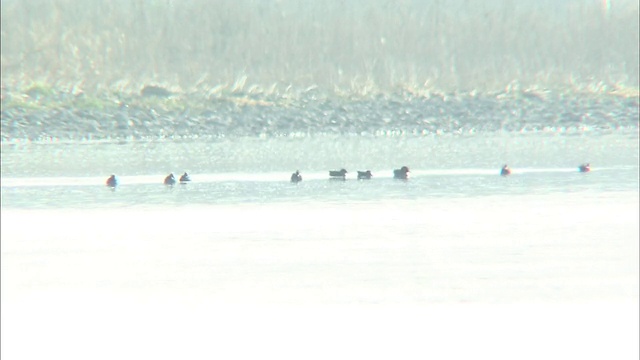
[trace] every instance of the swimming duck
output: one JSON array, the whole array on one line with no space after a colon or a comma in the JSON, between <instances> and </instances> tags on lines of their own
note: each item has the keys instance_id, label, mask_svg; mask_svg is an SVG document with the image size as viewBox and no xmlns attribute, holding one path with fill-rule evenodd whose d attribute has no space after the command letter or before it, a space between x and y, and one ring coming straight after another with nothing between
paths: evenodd
<instances>
[{"instance_id":1,"label":"swimming duck","mask_svg":"<svg viewBox=\"0 0 640 360\"><path fill-rule=\"evenodd\" d=\"M357 178L358 180L371 179L372 175L371 171L369 170L365 171L358 171Z\"/></svg>"},{"instance_id":2,"label":"swimming duck","mask_svg":"<svg viewBox=\"0 0 640 360\"><path fill-rule=\"evenodd\" d=\"M191 179L188 173L186 171L180 178L179 180L181 184L186 184L186 183L191 181Z\"/></svg>"},{"instance_id":3,"label":"swimming duck","mask_svg":"<svg viewBox=\"0 0 640 360\"><path fill-rule=\"evenodd\" d=\"M408 179L408 174L410 171L408 167L407 166L403 166L403 167L399 169L396 169L392 172L394 172L394 178L397 179L401 179L405 180Z\"/></svg>"},{"instance_id":4,"label":"swimming duck","mask_svg":"<svg viewBox=\"0 0 640 360\"><path fill-rule=\"evenodd\" d=\"M344 179L346 178L346 174L348 173L346 169L342 169L338 171L329 171L329 174L331 178L340 178Z\"/></svg>"},{"instance_id":5,"label":"swimming duck","mask_svg":"<svg viewBox=\"0 0 640 360\"><path fill-rule=\"evenodd\" d=\"M302 181L302 177L298 170L296 170L296 172L291 175L291 182L296 183Z\"/></svg>"},{"instance_id":6,"label":"swimming duck","mask_svg":"<svg viewBox=\"0 0 640 360\"><path fill-rule=\"evenodd\" d=\"M590 172L590 164L588 163L584 163L586 164L583 164L578 167L579 171L580 172L587 173L585 172Z\"/></svg>"},{"instance_id":7,"label":"swimming duck","mask_svg":"<svg viewBox=\"0 0 640 360\"><path fill-rule=\"evenodd\" d=\"M166 178L165 176L164 183L165 185L172 186L176 184L176 179L173 173L170 173Z\"/></svg>"},{"instance_id":8,"label":"swimming duck","mask_svg":"<svg viewBox=\"0 0 640 360\"><path fill-rule=\"evenodd\" d=\"M511 174L511 169L505 164L502 168L500 174L502 176L507 176Z\"/></svg>"},{"instance_id":9,"label":"swimming duck","mask_svg":"<svg viewBox=\"0 0 640 360\"><path fill-rule=\"evenodd\" d=\"M119 182L119 181L115 175L113 173L106 181L106 186L114 188L118 186Z\"/></svg>"}]
</instances>

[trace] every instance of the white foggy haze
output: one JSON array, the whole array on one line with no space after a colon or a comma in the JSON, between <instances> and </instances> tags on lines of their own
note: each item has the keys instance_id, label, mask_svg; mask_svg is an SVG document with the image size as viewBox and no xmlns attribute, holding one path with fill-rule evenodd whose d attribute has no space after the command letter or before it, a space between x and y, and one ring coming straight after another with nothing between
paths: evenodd
<instances>
[{"instance_id":1,"label":"white foggy haze","mask_svg":"<svg viewBox=\"0 0 640 360\"><path fill-rule=\"evenodd\" d=\"M628 0L498 1L325 1L294 0L186 1L18 1L2 0L2 82L46 81L60 85L81 83L85 92L109 88L138 90L140 84L152 82L188 91L207 89L222 84L250 92L271 91L316 86L326 91L380 93L404 88L455 91L493 91L508 88L540 88L563 89L615 87L638 87L638 2Z\"/></svg>"}]
</instances>

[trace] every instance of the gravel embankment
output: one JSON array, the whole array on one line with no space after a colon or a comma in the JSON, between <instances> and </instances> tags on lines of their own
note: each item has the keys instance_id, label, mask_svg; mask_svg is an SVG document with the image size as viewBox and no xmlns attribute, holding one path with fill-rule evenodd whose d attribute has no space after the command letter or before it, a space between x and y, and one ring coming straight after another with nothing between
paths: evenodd
<instances>
[{"instance_id":1,"label":"gravel embankment","mask_svg":"<svg viewBox=\"0 0 640 360\"><path fill-rule=\"evenodd\" d=\"M553 129L602 129L638 127L638 98L607 97L523 96L509 98L497 96L453 97L435 96L429 97L407 97L397 100L382 96L376 99L354 100L309 97L286 102L259 100L218 99L193 106L173 100L174 109L168 109L162 98L156 104L131 102L99 108L75 108L69 105L55 106L51 102L44 106L7 106L3 103L1 114L1 137L3 142L19 139L36 140L54 138L62 140L101 139L142 139L147 138L288 135L293 133L358 134L386 131L402 131L412 133L439 133L505 130L510 131Z\"/></svg>"}]
</instances>

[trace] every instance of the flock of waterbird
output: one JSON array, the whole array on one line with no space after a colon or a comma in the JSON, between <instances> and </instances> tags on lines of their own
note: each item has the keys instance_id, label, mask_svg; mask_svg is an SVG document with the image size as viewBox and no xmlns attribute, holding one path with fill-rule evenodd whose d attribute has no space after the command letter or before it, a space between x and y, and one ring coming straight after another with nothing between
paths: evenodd
<instances>
[{"instance_id":1,"label":"flock of waterbird","mask_svg":"<svg viewBox=\"0 0 640 360\"><path fill-rule=\"evenodd\" d=\"M329 171L329 178L331 179L346 180L346 174L349 172L344 168L340 170L335 170ZM408 174L410 171L407 166L403 166L402 168L394 170L394 178L397 179L408 180ZM357 180L369 180L374 176L370 170L364 171L357 171ZM296 172L291 175L290 182L297 183L302 181L302 177L298 169Z\"/></svg>"},{"instance_id":2,"label":"flock of waterbird","mask_svg":"<svg viewBox=\"0 0 640 360\"><path fill-rule=\"evenodd\" d=\"M178 182L181 184L186 184L191 182L191 176L186 172L177 179L173 173L171 173L165 177L163 183L167 186L175 186ZM406 166L393 170L393 175L394 179L407 180L409 177L410 169ZM346 180L347 169L329 171L329 178L331 179ZM357 171L357 180L369 180L374 176L370 170L364 171ZM113 173L106 181L106 186L113 188L117 187L119 184L119 180ZM298 169L290 176L290 181L293 183L297 183L302 181L302 176ZM589 162L578 166L578 171L584 173L589 172L591 169ZM511 174L511 169L505 164L501 169L500 174L502 176L507 176Z\"/></svg>"}]
</instances>

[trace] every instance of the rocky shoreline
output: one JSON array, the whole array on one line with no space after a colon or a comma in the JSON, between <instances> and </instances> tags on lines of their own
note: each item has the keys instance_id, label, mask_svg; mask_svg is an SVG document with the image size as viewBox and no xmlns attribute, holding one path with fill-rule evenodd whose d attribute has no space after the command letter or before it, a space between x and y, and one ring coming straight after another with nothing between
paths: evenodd
<instances>
[{"instance_id":1,"label":"rocky shoreline","mask_svg":"<svg viewBox=\"0 0 640 360\"><path fill-rule=\"evenodd\" d=\"M294 99L283 97L254 96L245 94L204 99L182 95L143 93L137 96L92 100L76 96L71 101L52 96L24 95L22 103L3 96L1 115L1 142L21 140L35 141L48 139L69 140L80 140L219 137L226 136L290 136L296 134L373 134L388 132L427 134L440 133L461 133L491 131L534 131L548 129L581 130L603 130L621 128L638 128L638 97L579 95L575 96L536 94L452 96L448 95L418 96L403 94L396 96L379 96L356 99L351 98L323 97L316 94L305 94Z\"/></svg>"}]
</instances>

